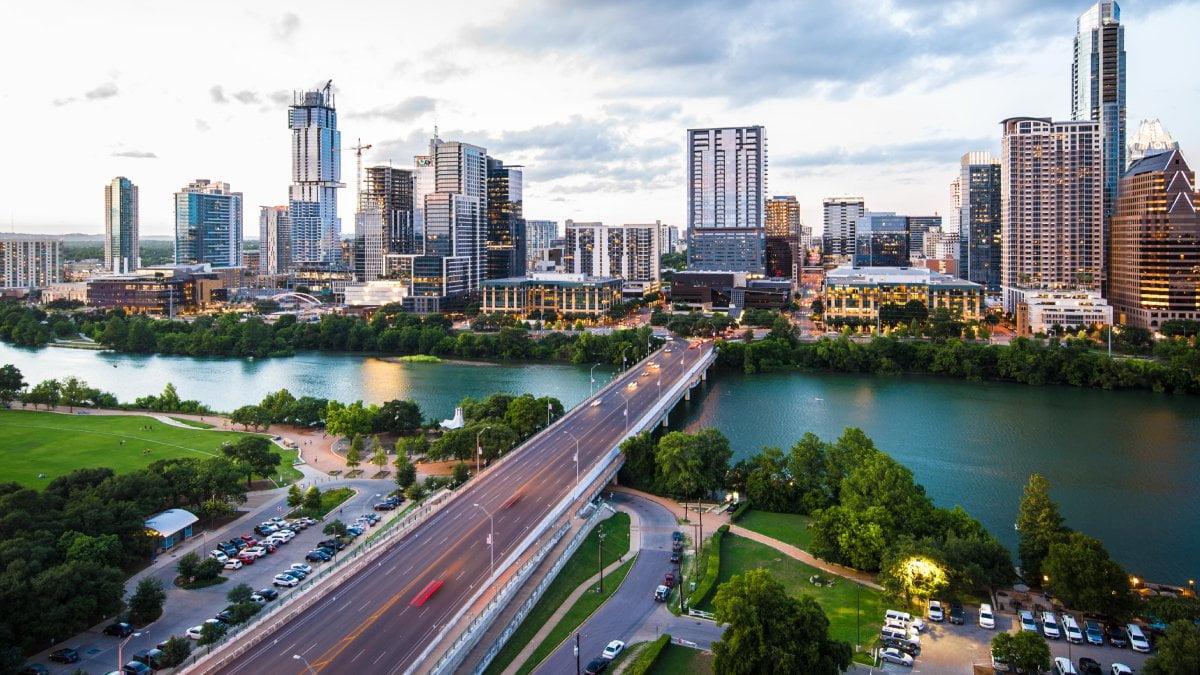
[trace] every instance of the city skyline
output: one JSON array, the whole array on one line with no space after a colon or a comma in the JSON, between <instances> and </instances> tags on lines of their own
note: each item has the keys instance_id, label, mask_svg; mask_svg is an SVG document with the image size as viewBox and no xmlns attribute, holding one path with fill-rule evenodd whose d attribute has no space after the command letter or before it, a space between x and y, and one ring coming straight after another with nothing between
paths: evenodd
<instances>
[{"instance_id":1,"label":"city skyline","mask_svg":"<svg viewBox=\"0 0 1200 675\"><path fill-rule=\"evenodd\" d=\"M203 72L183 81L174 76L194 56L174 39L165 7L116 18L83 4L77 7L78 26L62 25L43 7L20 7L10 25L19 27L1 48L13 58L53 25L57 36L87 50L99 34L138 39L108 40L94 51L106 57L86 62L52 56L35 70L15 72L7 92L22 91L23 105L10 106L16 125L34 132L15 137L13 153L23 159L4 168L11 228L28 232L100 232L103 225L94 187L122 174L141 187L141 230L148 236L169 235L173 221L171 194L197 175L217 175L245 191L247 207L286 203L288 131L281 124L293 90L314 89L333 78L342 132L375 145L363 163L406 166L439 124L442 137L462 139L526 167L525 215L534 218L685 224L686 187L682 165L685 128L759 123L770 129L770 193L797 194L806 224L814 227L821 197L861 193L874 207L908 213L947 213L950 207L944 186L964 151L999 150L1000 120L1019 113L1066 119L1075 21L1090 3L1065 3L1049 8L1038 5L973 8L969 14L899 7L858 18L855 9L765 6L783 27L792 11L805 19L749 40L737 34L746 17L709 31L713 55L698 54L692 28L720 24L722 8L656 9L627 36L583 34L589 22L632 20L629 7L535 8L483 5L446 31L421 31L421 26L440 19L436 9L408 8L412 36L402 49L389 50L350 10L314 21L303 3L276 15L241 9L240 21L223 15ZM1159 117L1186 148L1200 124L1187 112L1196 101L1155 64L1171 61L1187 26L1200 19L1195 2L1155 6L1129 1L1121 7L1129 61L1128 124ZM856 30L849 47L859 57L831 62L818 51L839 28ZM676 11L678 32L637 45L659 12ZM304 50L304 45L326 30L342 37L335 50ZM347 191L338 206L345 236L357 197ZM68 164L41 148L47 135L73 155ZM57 180L52 185L38 179L54 161ZM447 34L466 43L450 57ZM783 51L784 37L807 47ZM135 59L149 48L160 58ZM884 36L886 49L867 49ZM401 9L380 7L382 16Z\"/></svg>"}]
</instances>

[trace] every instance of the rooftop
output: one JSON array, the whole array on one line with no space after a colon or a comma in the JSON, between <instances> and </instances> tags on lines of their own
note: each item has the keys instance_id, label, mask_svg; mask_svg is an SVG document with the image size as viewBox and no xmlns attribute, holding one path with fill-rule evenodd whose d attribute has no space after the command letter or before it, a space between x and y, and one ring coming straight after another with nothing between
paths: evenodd
<instances>
[{"instance_id":1,"label":"rooftop","mask_svg":"<svg viewBox=\"0 0 1200 675\"><path fill-rule=\"evenodd\" d=\"M936 272L928 268L920 267L857 267L843 266L826 272L826 283L845 285L912 284L923 284L935 286L984 289L981 285L949 275Z\"/></svg>"},{"instance_id":2,"label":"rooftop","mask_svg":"<svg viewBox=\"0 0 1200 675\"><path fill-rule=\"evenodd\" d=\"M197 522L199 518L185 509L169 509L148 518L144 523L147 528L164 535L171 535Z\"/></svg>"}]
</instances>

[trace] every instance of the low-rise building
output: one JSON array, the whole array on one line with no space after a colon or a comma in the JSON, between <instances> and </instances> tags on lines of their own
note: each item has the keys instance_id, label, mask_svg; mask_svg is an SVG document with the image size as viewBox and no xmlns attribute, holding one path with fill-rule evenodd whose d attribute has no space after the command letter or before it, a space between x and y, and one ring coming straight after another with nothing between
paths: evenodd
<instances>
[{"instance_id":1,"label":"low-rise building","mask_svg":"<svg viewBox=\"0 0 1200 675\"><path fill-rule=\"evenodd\" d=\"M868 323L877 320L879 309L886 304L903 305L912 300L917 300L925 304L930 313L943 307L966 320L980 319L984 311L984 286L921 267L881 267L859 268L844 266L826 272L824 286L826 320L855 318Z\"/></svg>"},{"instance_id":2,"label":"low-rise building","mask_svg":"<svg viewBox=\"0 0 1200 675\"><path fill-rule=\"evenodd\" d=\"M560 314L576 314L599 315L607 311L621 298L622 280L616 277L596 277L580 274L552 273L536 273L531 276L486 280L481 283L482 311L524 314L550 311Z\"/></svg>"},{"instance_id":3,"label":"low-rise building","mask_svg":"<svg viewBox=\"0 0 1200 675\"><path fill-rule=\"evenodd\" d=\"M51 302L57 300L76 301L86 303L87 299L87 282L63 282L51 284L43 289L41 293L41 300L45 303Z\"/></svg>"},{"instance_id":4,"label":"low-rise building","mask_svg":"<svg viewBox=\"0 0 1200 675\"><path fill-rule=\"evenodd\" d=\"M380 307L384 305L396 303L403 304L408 295L409 284L405 281L380 279L371 281L349 283L345 284L345 305L352 307Z\"/></svg>"},{"instance_id":5,"label":"low-rise building","mask_svg":"<svg viewBox=\"0 0 1200 675\"><path fill-rule=\"evenodd\" d=\"M165 551L176 547L193 534L193 525L199 520L197 516L184 509L170 509L151 516L145 522L145 526L154 539L154 554Z\"/></svg>"},{"instance_id":6,"label":"low-rise building","mask_svg":"<svg viewBox=\"0 0 1200 675\"><path fill-rule=\"evenodd\" d=\"M1071 330L1112 325L1113 309L1101 296L1099 291L1091 290L1011 289L1016 303L1016 324L1018 335L1029 336L1040 333L1050 334L1056 326Z\"/></svg>"},{"instance_id":7,"label":"low-rise building","mask_svg":"<svg viewBox=\"0 0 1200 675\"><path fill-rule=\"evenodd\" d=\"M755 279L743 272L699 271L678 271L671 278L671 302L698 306L703 309L743 309L747 308L784 309L792 299L792 280Z\"/></svg>"},{"instance_id":8,"label":"low-rise building","mask_svg":"<svg viewBox=\"0 0 1200 675\"><path fill-rule=\"evenodd\" d=\"M136 273L98 276L87 281L87 306L111 309L122 309L129 312L172 316L181 312L193 311L222 299L225 288L219 274L213 272L208 264L191 265L140 270Z\"/></svg>"}]
</instances>

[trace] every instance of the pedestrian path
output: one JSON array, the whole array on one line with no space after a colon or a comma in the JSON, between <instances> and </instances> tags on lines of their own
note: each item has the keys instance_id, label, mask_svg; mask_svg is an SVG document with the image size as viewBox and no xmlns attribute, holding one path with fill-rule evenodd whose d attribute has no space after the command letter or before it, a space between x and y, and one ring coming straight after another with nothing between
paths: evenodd
<instances>
[{"instance_id":1,"label":"pedestrian path","mask_svg":"<svg viewBox=\"0 0 1200 675\"><path fill-rule=\"evenodd\" d=\"M799 548L768 536L744 528L735 524L731 524L729 533L742 536L775 549L799 561L828 573L836 575L859 583L875 590L883 590L881 586L875 582L872 575L850 568L820 560L811 554Z\"/></svg>"},{"instance_id":2,"label":"pedestrian path","mask_svg":"<svg viewBox=\"0 0 1200 675\"><path fill-rule=\"evenodd\" d=\"M514 675L526 662L583 594L595 586L595 580L590 580L577 587L532 638L504 671L502 675ZM641 537L634 534L640 531L640 517L634 510L622 506L618 509L630 516L630 549L626 557L635 558L640 551L641 543ZM603 575L607 576L626 562L622 558L606 567L603 571Z\"/></svg>"}]
</instances>

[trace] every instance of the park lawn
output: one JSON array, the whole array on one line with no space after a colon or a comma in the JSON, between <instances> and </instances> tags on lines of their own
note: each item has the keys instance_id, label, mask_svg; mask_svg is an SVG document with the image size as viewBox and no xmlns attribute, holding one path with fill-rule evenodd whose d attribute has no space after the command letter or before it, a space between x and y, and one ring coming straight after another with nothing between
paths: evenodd
<instances>
[{"instance_id":1,"label":"park lawn","mask_svg":"<svg viewBox=\"0 0 1200 675\"><path fill-rule=\"evenodd\" d=\"M152 417L129 415L67 414L22 410L0 410L0 480L17 482L33 488L42 488L51 480L79 468L109 467L119 474L144 468L156 460L184 457L204 458L220 456L219 446L224 442L234 442L248 433L184 429L162 423ZM277 449L282 458L277 472L288 482L303 476L294 466L295 452ZM46 474L46 479L38 478L38 474Z\"/></svg>"},{"instance_id":2,"label":"park lawn","mask_svg":"<svg viewBox=\"0 0 1200 675\"><path fill-rule=\"evenodd\" d=\"M713 671L713 653L697 649L672 644L668 644L663 649L648 671L648 675L710 675Z\"/></svg>"},{"instance_id":3,"label":"park lawn","mask_svg":"<svg viewBox=\"0 0 1200 675\"><path fill-rule=\"evenodd\" d=\"M750 509L738 520L737 525L796 547L805 551L809 551L811 536L808 529L811 518L803 515L769 512Z\"/></svg>"},{"instance_id":4,"label":"park lawn","mask_svg":"<svg viewBox=\"0 0 1200 675\"><path fill-rule=\"evenodd\" d=\"M829 619L831 637L855 645L857 632L865 646L871 644L878 634L885 608L880 592L837 576L833 587L816 587L807 580L816 573L828 579L831 575L789 557L775 549L746 538L728 533L722 538L719 583L723 583L733 576L757 568L764 568L793 595L807 595L813 597L822 608ZM714 612L711 597L701 609ZM861 615L856 612L856 605L861 600ZM860 616L861 624L856 623Z\"/></svg>"},{"instance_id":5,"label":"park lawn","mask_svg":"<svg viewBox=\"0 0 1200 675\"><path fill-rule=\"evenodd\" d=\"M630 536L630 519L627 513L619 513L601 521L590 533L562 569L484 673L494 674L502 673L575 589L597 575L597 562L598 532L605 532L604 561L605 566L628 553Z\"/></svg>"}]
</instances>

